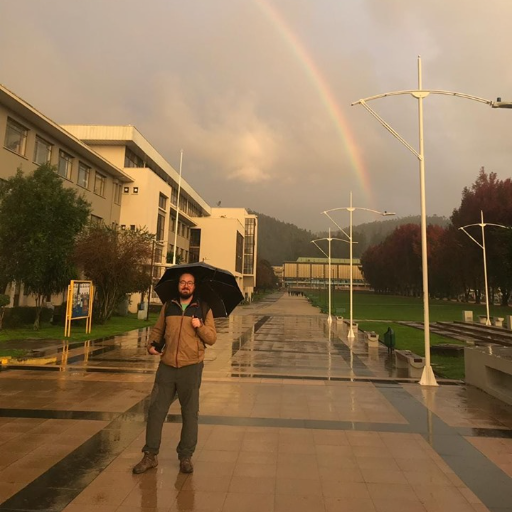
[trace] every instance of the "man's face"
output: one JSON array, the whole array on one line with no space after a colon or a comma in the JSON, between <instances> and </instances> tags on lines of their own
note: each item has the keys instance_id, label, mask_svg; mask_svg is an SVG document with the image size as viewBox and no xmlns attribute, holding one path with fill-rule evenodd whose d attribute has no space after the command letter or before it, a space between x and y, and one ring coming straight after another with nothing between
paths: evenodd
<instances>
[{"instance_id":1,"label":"man's face","mask_svg":"<svg viewBox=\"0 0 512 512\"><path fill-rule=\"evenodd\" d=\"M179 294L181 299L186 299L190 298L193 294L195 289L195 278L190 274L186 273L181 276L179 280L178 287Z\"/></svg>"}]
</instances>

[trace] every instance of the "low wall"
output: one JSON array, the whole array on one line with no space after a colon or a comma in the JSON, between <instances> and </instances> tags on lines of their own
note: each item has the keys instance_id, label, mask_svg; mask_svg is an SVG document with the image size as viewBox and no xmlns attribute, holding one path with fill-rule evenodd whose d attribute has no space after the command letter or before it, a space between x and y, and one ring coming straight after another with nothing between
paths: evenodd
<instances>
[{"instance_id":1,"label":"low wall","mask_svg":"<svg viewBox=\"0 0 512 512\"><path fill-rule=\"evenodd\" d=\"M470 384L507 403L512 405L512 348L500 346L489 346L487 347L467 347L464 349L465 365L465 379L466 383Z\"/></svg>"}]
</instances>

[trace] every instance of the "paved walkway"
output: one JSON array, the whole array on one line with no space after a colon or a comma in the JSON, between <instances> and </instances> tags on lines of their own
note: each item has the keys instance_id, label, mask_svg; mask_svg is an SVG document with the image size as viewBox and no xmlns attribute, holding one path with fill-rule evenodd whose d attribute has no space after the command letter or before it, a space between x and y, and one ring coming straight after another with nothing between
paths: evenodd
<instances>
[{"instance_id":1,"label":"paved walkway","mask_svg":"<svg viewBox=\"0 0 512 512\"><path fill-rule=\"evenodd\" d=\"M218 320L219 341L208 351L201 394L200 441L195 457L194 475L179 474L175 451L180 425L179 407L174 403L164 427L164 440L158 468L141 475L132 475L131 468L139 459L144 436L144 419L157 361L143 353L146 331L134 332L111 340L71 347L52 364L0 371L0 511L109 512L120 511L317 512L345 511L512 512L512 408L473 388L455 384L425 389L397 373L385 350L369 351L362 339L348 345L343 330L328 331L323 317L302 298L276 294L263 302L238 309L231 318Z\"/></svg>"}]
</instances>

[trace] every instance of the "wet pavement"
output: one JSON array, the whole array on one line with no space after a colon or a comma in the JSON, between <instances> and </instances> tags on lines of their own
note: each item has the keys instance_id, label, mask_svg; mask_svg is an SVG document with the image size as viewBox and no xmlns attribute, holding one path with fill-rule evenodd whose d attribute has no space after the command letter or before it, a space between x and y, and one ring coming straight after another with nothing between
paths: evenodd
<instances>
[{"instance_id":1,"label":"wet pavement","mask_svg":"<svg viewBox=\"0 0 512 512\"><path fill-rule=\"evenodd\" d=\"M512 407L472 387L455 382L443 382L439 388L422 388L403 369L397 368L385 348L369 349L362 336L348 344L342 322L335 322L329 330L325 318L302 297L274 294L264 301L237 309L229 319L218 320L218 343L208 349L201 392L200 432L193 476L179 474L175 451L180 428L179 405L172 404L165 426L158 468L141 475L132 475L131 468L140 458L144 438L145 414L158 359L145 354L146 329L110 339L76 344L54 343L39 362L31 360L29 366L12 362L0 375L0 511L48 510L57 512L164 511L269 511L347 511L512 512Z\"/></svg>"}]
</instances>

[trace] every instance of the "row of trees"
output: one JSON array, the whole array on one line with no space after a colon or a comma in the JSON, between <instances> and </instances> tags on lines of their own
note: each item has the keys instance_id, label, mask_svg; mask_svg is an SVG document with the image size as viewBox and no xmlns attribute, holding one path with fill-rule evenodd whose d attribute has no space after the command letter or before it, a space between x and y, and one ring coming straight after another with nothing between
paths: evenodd
<instances>
[{"instance_id":1,"label":"row of trees","mask_svg":"<svg viewBox=\"0 0 512 512\"><path fill-rule=\"evenodd\" d=\"M477 302L485 291L484 286L482 249L458 228L480 222L480 211L484 212L485 222L512 227L512 183L511 179L499 180L496 173L487 173L482 167L479 174L471 187L464 188L459 208L454 209L447 227L429 225L427 229L429 274L429 289L433 296L451 298L463 296L466 300L474 292ZM408 224L399 227L380 244L370 247L361 257L362 272L370 284L378 293L393 293L409 295L420 295L422 291L420 226L416 224ZM486 249L488 268L488 279L492 294L500 292L503 306L507 304L512 290L512 230L489 226L485 228ZM466 228L476 240L481 243L481 227Z\"/></svg>"},{"instance_id":2,"label":"row of trees","mask_svg":"<svg viewBox=\"0 0 512 512\"><path fill-rule=\"evenodd\" d=\"M39 328L41 310L47 297L60 293L65 290L71 279L83 278L92 280L96 287L96 293L94 313L96 321L103 323L111 317L117 305L128 293L141 292L149 288L151 278L149 272L148 263L151 259L154 236L144 230L122 231L117 228L90 222L90 204L73 189L65 188L54 167L47 164L39 167L31 174L26 176L20 169L14 177L0 183L0 294L4 291L8 283L23 283L25 290L35 296L36 307L34 328Z\"/></svg>"}]
</instances>

